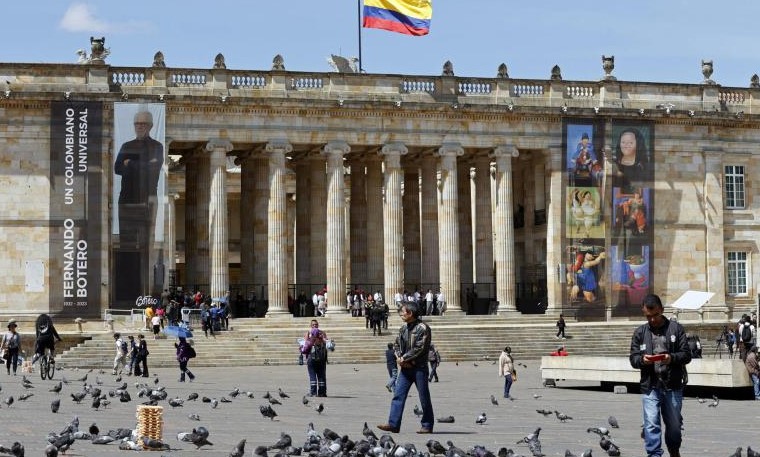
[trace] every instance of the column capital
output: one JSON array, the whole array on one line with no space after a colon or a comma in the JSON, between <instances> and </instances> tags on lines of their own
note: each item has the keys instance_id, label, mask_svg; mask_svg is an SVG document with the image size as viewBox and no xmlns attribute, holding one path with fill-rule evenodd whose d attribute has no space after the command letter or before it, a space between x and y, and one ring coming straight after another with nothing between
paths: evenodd
<instances>
[{"instance_id":1,"label":"column capital","mask_svg":"<svg viewBox=\"0 0 760 457\"><path fill-rule=\"evenodd\" d=\"M291 143L286 139L282 138L278 138L269 140L265 147L265 151L269 153L278 153L285 154L289 153L293 151L293 147Z\"/></svg>"},{"instance_id":2,"label":"column capital","mask_svg":"<svg viewBox=\"0 0 760 457\"><path fill-rule=\"evenodd\" d=\"M458 157L464 155L464 149L460 143L443 143L436 153L437 156L444 157Z\"/></svg>"},{"instance_id":3,"label":"column capital","mask_svg":"<svg viewBox=\"0 0 760 457\"><path fill-rule=\"evenodd\" d=\"M215 138L209 140L205 147L205 151L212 152L218 150L224 150L225 153L228 153L232 151L233 147L232 143L228 140L219 138Z\"/></svg>"},{"instance_id":4,"label":"column capital","mask_svg":"<svg viewBox=\"0 0 760 457\"><path fill-rule=\"evenodd\" d=\"M392 142L384 145L378 154L383 156L386 167L393 168L400 168L400 157L408 153L408 149L403 142Z\"/></svg>"},{"instance_id":5,"label":"column capital","mask_svg":"<svg viewBox=\"0 0 760 457\"><path fill-rule=\"evenodd\" d=\"M322 150L321 153L325 155L343 155L349 153L351 149L349 144L343 140L334 140L327 143Z\"/></svg>"},{"instance_id":6,"label":"column capital","mask_svg":"<svg viewBox=\"0 0 760 457\"><path fill-rule=\"evenodd\" d=\"M488 156L495 159L511 157L515 158L519 157L519 151L512 145L500 145L495 148L491 154Z\"/></svg>"}]
</instances>

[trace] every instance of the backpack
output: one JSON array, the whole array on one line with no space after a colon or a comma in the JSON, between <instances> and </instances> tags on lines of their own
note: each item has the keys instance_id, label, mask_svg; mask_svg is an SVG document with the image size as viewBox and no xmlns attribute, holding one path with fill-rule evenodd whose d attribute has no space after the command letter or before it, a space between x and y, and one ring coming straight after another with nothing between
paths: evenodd
<instances>
[{"instance_id":1,"label":"backpack","mask_svg":"<svg viewBox=\"0 0 760 457\"><path fill-rule=\"evenodd\" d=\"M313 362L322 362L326 361L327 357L327 350L326 345L322 342L318 342L313 345L310 352L310 357Z\"/></svg>"},{"instance_id":2,"label":"backpack","mask_svg":"<svg viewBox=\"0 0 760 457\"><path fill-rule=\"evenodd\" d=\"M752 336L751 325L747 323L743 325L741 333L741 341L747 343L751 342L752 340Z\"/></svg>"},{"instance_id":3,"label":"backpack","mask_svg":"<svg viewBox=\"0 0 760 457\"><path fill-rule=\"evenodd\" d=\"M195 358L197 354L193 347L188 345L187 348L187 355L188 359Z\"/></svg>"},{"instance_id":4,"label":"backpack","mask_svg":"<svg viewBox=\"0 0 760 457\"><path fill-rule=\"evenodd\" d=\"M128 346L127 342L122 340L121 343L120 348L121 346L121 351L126 354L127 352L128 354Z\"/></svg>"}]
</instances>

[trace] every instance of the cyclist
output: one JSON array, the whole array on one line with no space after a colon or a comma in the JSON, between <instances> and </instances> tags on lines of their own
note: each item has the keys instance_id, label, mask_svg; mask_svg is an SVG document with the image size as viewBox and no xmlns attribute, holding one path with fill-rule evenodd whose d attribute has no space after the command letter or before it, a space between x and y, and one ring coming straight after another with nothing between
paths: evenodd
<instances>
[{"instance_id":1,"label":"cyclist","mask_svg":"<svg viewBox=\"0 0 760 457\"><path fill-rule=\"evenodd\" d=\"M32 365L43 355L46 348L50 348L50 353L51 363L54 363L53 356L54 358L55 340L62 341L53 324L52 319L48 314L42 314L36 319L35 329L36 333L35 352L32 361Z\"/></svg>"}]
</instances>

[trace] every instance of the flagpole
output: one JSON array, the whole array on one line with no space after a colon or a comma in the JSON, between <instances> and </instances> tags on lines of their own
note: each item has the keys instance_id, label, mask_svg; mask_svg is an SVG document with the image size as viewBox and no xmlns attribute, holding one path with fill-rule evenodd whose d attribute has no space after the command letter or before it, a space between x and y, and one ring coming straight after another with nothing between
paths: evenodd
<instances>
[{"instance_id":1,"label":"flagpole","mask_svg":"<svg viewBox=\"0 0 760 457\"><path fill-rule=\"evenodd\" d=\"M362 34L361 11L361 0L357 0L357 14L358 36L358 71L361 75L362 71Z\"/></svg>"}]
</instances>

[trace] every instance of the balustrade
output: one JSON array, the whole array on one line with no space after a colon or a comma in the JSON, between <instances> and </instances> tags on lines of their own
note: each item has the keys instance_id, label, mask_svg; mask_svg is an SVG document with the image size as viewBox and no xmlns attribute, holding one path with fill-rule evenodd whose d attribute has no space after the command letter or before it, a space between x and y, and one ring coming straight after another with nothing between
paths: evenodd
<instances>
[{"instance_id":1,"label":"balustrade","mask_svg":"<svg viewBox=\"0 0 760 457\"><path fill-rule=\"evenodd\" d=\"M430 80L402 80L400 88L402 92L407 93L430 93L435 92L436 88L435 82Z\"/></svg>"},{"instance_id":2,"label":"balustrade","mask_svg":"<svg viewBox=\"0 0 760 457\"><path fill-rule=\"evenodd\" d=\"M460 94L469 95L486 95L492 93L492 84L487 82L475 81L468 81L466 82L460 82L458 85L458 90Z\"/></svg>"},{"instance_id":3,"label":"balustrade","mask_svg":"<svg viewBox=\"0 0 760 457\"><path fill-rule=\"evenodd\" d=\"M531 84L515 84L512 88L512 96L517 97L543 97L545 90L543 85Z\"/></svg>"},{"instance_id":4,"label":"balustrade","mask_svg":"<svg viewBox=\"0 0 760 457\"><path fill-rule=\"evenodd\" d=\"M140 70L135 71L123 70L111 74L111 83L116 85L125 86L140 86L145 84L146 77L144 71Z\"/></svg>"},{"instance_id":5,"label":"balustrade","mask_svg":"<svg viewBox=\"0 0 760 457\"><path fill-rule=\"evenodd\" d=\"M301 77L297 78L291 78L291 89L320 89L324 87L324 79L321 77Z\"/></svg>"},{"instance_id":6,"label":"balustrade","mask_svg":"<svg viewBox=\"0 0 760 457\"><path fill-rule=\"evenodd\" d=\"M206 85L207 79L207 75L198 73L182 73L178 72L176 73L172 73L170 78L171 84L178 87L189 86L202 86Z\"/></svg>"},{"instance_id":7,"label":"balustrade","mask_svg":"<svg viewBox=\"0 0 760 457\"><path fill-rule=\"evenodd\" d=\"M261 88L266 86L266 77L262 75L232 75L230 81L232 86L236 88Z\"/></svg>"}]
</instances>

